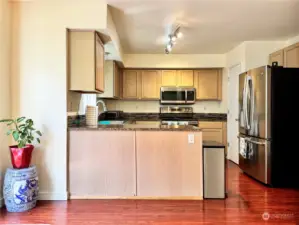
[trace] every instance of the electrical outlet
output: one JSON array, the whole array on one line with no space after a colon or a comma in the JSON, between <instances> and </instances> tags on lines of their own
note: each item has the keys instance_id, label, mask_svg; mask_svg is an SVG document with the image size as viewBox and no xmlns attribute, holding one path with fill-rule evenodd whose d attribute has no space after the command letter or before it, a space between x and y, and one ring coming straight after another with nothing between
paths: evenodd
<instances>
[{"instance_id":1,"label":"electrical outlet","mask_svg":"<svg viewBox=\"0 0 299 225\"><path fill-rule=\"evenodd\" d=\"M194 134L188 134L188 143L190 144L194 144Z\"/></svg>"}]
</instances>

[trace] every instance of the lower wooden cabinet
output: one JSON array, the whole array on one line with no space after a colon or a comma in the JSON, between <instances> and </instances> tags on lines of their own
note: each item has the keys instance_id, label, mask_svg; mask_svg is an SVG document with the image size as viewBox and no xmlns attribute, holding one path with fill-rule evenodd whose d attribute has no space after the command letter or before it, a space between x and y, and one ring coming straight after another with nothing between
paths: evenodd
<instances>
[{"instance_id":1,"label":"lower wooden cabinet","mask_svg":"<svg viewBox=\"0 0 299 225\"><path fill-rule=\"evenodd\" d=\"M220 69L201 69L203 70L198 70L194 71L194 85L196 89L196 99L199 100L221 100L222 98L222 70Z\"/></svg>"},{"instance_id":2,"label":"lower wooden cabinet","mask_svg":"<svg viewBox=\"0 0 299 225\"><path fill-rule=\"evenodd\" d=\"M182 197L193 196L202 197L202 141L201 132L193 133L195 142L194 144L188 144L188 134L191 132L167 132L145 131L136 131L136 142L137 182L137 195L145 197L171 197L178 196Z\"/></svg>"},{"instance_id":3,"label":"lower wooden cabinet","mask_svg":"<svg viewBox=\"0 0 299 225\"><path fill-rule=\"evenodd\" d=\"M69 131L69 190L71 198L94 198L107 196L112 197L121 197L136 196L136 180L135 131Z\"/></svg>"},{"instance_id":4,"label":"lower wooden cabinet","mask_svg":"<svg viewBox=\"0 0 299 225\"><path fill-rule=\"evenodd\" d=\"M227 122L217 122L203 121L199 121L199 125L198 125L202 130L202 135L203 141L215 141L224 144L226 147L227 145Z\"/></svg>"}]
</instances>

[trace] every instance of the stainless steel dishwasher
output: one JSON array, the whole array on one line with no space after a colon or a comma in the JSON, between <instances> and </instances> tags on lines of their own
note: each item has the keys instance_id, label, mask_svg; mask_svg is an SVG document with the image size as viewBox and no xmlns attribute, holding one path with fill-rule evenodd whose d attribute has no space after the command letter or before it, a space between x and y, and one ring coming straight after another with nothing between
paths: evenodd
<instances>
[{"instance_id":1,"label":"stainless steel dishwasher","mask_svg":"<svg viewBox=\"0 0 299 225\"><path fill-rule=\"evenodd\" d=\"M203 188L203 194L205 199L224 199L226 196L226 177L225 172L226 167L225 154L225 146L220 143L212 141L204 141L203 144Z\"/></svg>"}]
</instances>

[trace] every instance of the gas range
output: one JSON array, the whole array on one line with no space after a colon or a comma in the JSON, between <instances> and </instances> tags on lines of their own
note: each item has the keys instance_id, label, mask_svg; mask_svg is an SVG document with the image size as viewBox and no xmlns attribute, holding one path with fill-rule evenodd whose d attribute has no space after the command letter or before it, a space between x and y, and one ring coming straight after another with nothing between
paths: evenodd
<instances>
[{"instance_id":1,"label":"gas range","mask_svg":"<svg viewBox=\"0 0 299 225\"><path fill-rule=\"evenodd\" d=\"M161 124L164 125L189 125L198 126L198 122L197 120L193 118L193 108L191 107L171 106L162 106L164 107L160 107L160 114Z\"/></svg>"}]
</instances>

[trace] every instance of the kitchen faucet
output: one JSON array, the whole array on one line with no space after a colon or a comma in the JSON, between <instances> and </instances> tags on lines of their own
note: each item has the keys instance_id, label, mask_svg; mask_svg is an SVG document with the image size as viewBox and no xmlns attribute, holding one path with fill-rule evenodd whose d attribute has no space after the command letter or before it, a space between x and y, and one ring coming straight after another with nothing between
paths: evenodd
<instances>
[{"instance_id":1,"label":"kitchen faucet","mask_svg":"<svg viewBox=\"0 0 299 225\"><path fill-rule=\"evenodd\" d=\"M99 103L101 103L104 111L105 113L107 110L107 108L105 102L102 100L98 100L96 103L97 107Z\"/></svg>"}]
</instances>

